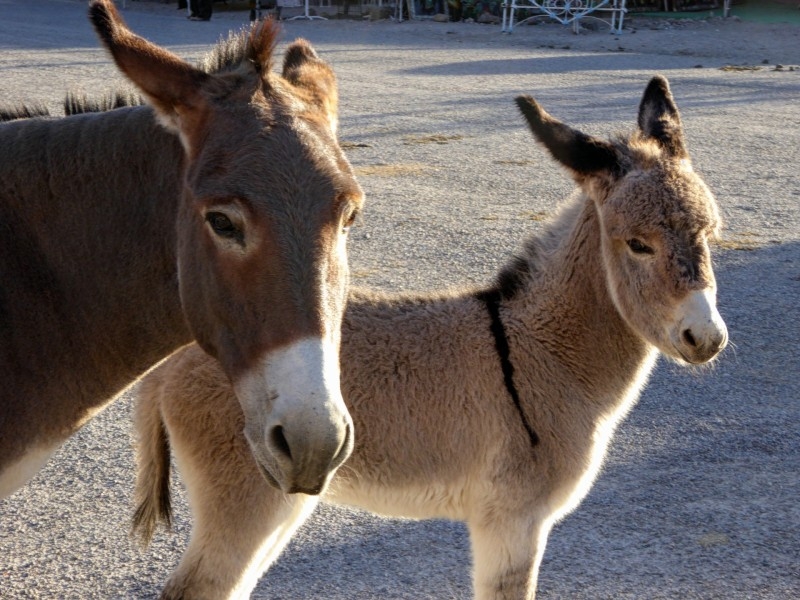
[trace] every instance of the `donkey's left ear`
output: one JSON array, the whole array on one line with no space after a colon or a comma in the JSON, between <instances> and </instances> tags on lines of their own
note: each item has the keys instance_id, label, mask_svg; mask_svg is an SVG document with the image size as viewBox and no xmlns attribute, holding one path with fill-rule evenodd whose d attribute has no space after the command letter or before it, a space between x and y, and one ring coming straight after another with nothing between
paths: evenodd
<instances>
[{"instance_id":1,"label":"donkey's left ear","mask_svg":"<svg viewBox=\"0 0 800 600\"><path fill-rule=\"evenodd\" d=\"M186 122L191 121L206 103L202 92L204 84L210 79L209 75L192 66L175 55L136 35L129 30L111 0L93 0L89 7L89 16L101 40L111 54L118 67L142 92L156 111L157 116L164 126L179 133L184 144L188 144L184 136Z\"/></svg>"},{"instance_id":2,"label":"donkey's left ear","mask_svg":"<svg viewBox=\"0 0 800 600\"><path fill-rule=\"evenodd\" d=\"M336 136L338 125L338 89L335 75L332 68L317 55L310 43L303 39L296 39L286 50L283 65L282 76L293 85L304 93L306 101L322 111L326 117L332 132Z\"/></svg>"},{"instance_id":3,"label":"donkey's left ear","mask_svg":"<svg viewBox=\"0 0 800 600\"><path fill-rule=\"evenodd\" d=\"M656 140L674 158L687 158L688 154L685 147L681 120L678 109L673 99L667 79L661 76L655 76L649 83L645 91L639 107L638 124L643 136Z\"/></svg>"},{"instance_id":4,"label":"donkey's left ear","mask_svg":"<svg viewBox=\"0 0 800 600\"><path fill-rule=\"evenodd\" d=\"M598 139L572 128L551 116L531 96L518 96L516 102L536 139L545 146L557 161L572 171L573 175L579 183L590 177L615 177L620 175L622 171L618 155L613 145L603 140Z\"/></svg>"}]
</instances>

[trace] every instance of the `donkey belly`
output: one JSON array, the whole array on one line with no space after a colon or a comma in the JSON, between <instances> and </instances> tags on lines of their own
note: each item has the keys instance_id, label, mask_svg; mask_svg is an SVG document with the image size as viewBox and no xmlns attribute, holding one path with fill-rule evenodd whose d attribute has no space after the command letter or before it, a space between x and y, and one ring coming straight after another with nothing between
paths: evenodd
<instances>
[{"instance_id":1,"label":"donkey belly","mask_svg":"<svg viewBox=\"0 0 800 600\"><path fill-rule=\"evenodd\" d=\"M323 502L359 508L382 516L418 519L428 519L443 518L455 520L465 520L467 512L464 503L463 485L459 482L451 485L433 482L425 485L410 485L402 487L386 486L374 483L364 483L356 481L347 481L336 477L323 498Z\"/></svg>"},{"instance_id":2,"label":"donkey belly","mask_svg":"<svg viewBox=\"0 0 800 600\"><path fill-rule=\"evenodd\" d=\"M123 392L124 388L117 394L110 393L91 402L79 396L71 396L60 393L51 386L40 395L30 397L21 395L0 397L0 402L5 403L0 419L0 499L8 496L24 485L40 470L67 439Z\"/></svg>"},{"instance_id":3,"label":"donkey belly","mask_svg":"<svg viewBox=\"0 0 800 600\"><path fill-rule=\"evenodd\" d=\"M0 472L0 499L6 498L20 488L26 483L41 469L60 446L62 441L50 445L40 446L30 448L23 456L10 464Z\"/></svg>"}]
</instances>

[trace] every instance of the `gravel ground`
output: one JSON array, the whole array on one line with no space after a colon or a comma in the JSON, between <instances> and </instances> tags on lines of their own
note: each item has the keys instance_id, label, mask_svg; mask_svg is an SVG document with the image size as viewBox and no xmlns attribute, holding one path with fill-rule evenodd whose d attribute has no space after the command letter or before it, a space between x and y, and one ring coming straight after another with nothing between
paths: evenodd
<instances>
[{"instance_id":1,"label":"gravel ground","mask_svg":"<svg viewBox=\"0 0 800 600\"><path fill-rule=\"evenodd\" d=\"M690 151L719 200L728 226L716 255L720 307L733 343L713 368L687 371L662 361L636 408L618 432L603 474L581 507L553 531L541 570L539 597L585 599L669 598L782 599L800 597L800 406L798 402L800 255L800 185L797 156L800 143L800 27L714 20L689 23L630 19L622 36L595 30L578 35L556 25L521 26L504 36L498 26L425 22L295 21L285 23L285 39L306 36L336 68L341 88L341 136L368 195L366 215L351 237L351 263L356 283L388 289L428 289L465 282L484 282L572 189L572 184L531 140L511 100L519 93L532 93L552 114L592 134L606 135L632 127L641 93L653 72L666 74L682 112ZM176 532L159 534L151 548L143 552L127 537L133 479L129 398L125 396L70 440L35 480L0 505L0 599L146 598L155 596L185 546L190 524L184 497L179 494ZM461 524L380 519L360 512L325 507L306 525L254 594L255 598L316 600L437 598L445 600L471 598L469 544ZM100 94L119 81L85 18L85 2L74 0L0 0L0 103L39 100L56 112L67 88ZM224 33L245 23L247 12L218 11L209 23L189 23L173 5L129 1L126 16L134 30L194 61Z\"/></svg>"}]
</instances>

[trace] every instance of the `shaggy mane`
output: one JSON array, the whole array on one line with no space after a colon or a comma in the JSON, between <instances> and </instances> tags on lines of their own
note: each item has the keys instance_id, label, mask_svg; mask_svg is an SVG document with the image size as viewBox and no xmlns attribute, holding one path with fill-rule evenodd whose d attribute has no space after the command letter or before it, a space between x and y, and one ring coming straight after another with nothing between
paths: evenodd
<instances>
[{"instance_id":1,"label":"shaggy mane","mask_svg":"<svg viewBox=\"0 0 800 600\"><path fill-rule=\"evenodd\" d=\"M272 68L273 56L280 30L280 26L270 18L253 24L238 31L231 31L226 38L221 38L214 48L197 64L198 68L209 74L223 73L237 70L241 65L245 64L261 73L267 72ZM65 116L88 113L105 112L119 108L144 105L145 102L141 95L131 91L117 90L98 98L90 98L86 95L72 92L66 94L63 106ZM52 116L45 105L35 104L6 107L0 107L0 122L39 117Z\"/></svg>"},{"instance_id":2,"label":"shaggy mane","mask_svg":"<svg viewBox=\"0 0 800 600\"><path fill-rule=\"evenodd\" d=\"M489 288L479 293L481 297L494 295L506 300L511 299L519 293L524 291L528 283L537 277L544 269L549 258L556 250L565 236L569 235L571 226L575 223L576 215L588 200L584 194L578 192L569 200L561 204L556 215L550 219L543 230L527 238L522 249L513 256L497 274L493 283Z\"/></svg>"},{"instance_id":3,"label":"shaggy mane","mask_svg":"<svg viewBox=\"0 0 800 600\"><path fill-rule=\"evenodd\" d=\"M68 116L78 114L98 112L106 112L117 108L143 105L145 100L139 95L130 91L115 91L107 94L99 99L93 98L89 98L84 94L80 94L73 92L68 92L65 98L63 106L65 115Z\"/></svg>"},{"instance_id":4,"label":"shaggy mane","mask_svg":"<svg viewBox=\"0 0 800 600\"><path fill-rule=\"evenodd\" d=\"M237 70L242 64L247 63L261 73L267 72L272 66L273 54L281 27L271 18L265 20L256 22L238 31L231 31L226 38L222 38L212 50L197 66L202 70L210 74L222 73Z\"/></svg>"},{"instance_id":5,"label":"shaggy mane","mask_svg":"<svg viewBox=\"0 0 800 600\"><path fill-rule=\"evenodd\" d=\"M0 122L5 122L9 121L39 117L44 117L51 116L46 106L37 103L32 105L21 105L9 107L0 107Z\"/></svg>"}]
</instances>

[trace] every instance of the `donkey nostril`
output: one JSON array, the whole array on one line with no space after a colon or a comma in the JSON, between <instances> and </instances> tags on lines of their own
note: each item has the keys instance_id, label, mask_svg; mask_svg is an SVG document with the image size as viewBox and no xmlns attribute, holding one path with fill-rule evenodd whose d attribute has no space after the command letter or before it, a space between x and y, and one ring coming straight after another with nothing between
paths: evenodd
<instances>
[{"instance_id":1,"label":"donkey nostril","mask_svg":"<svg viewBox=\"0 0 800 600\"><path fill-rule=\"evenodd\" d=\"M290 460L292 459L291 449L287 440L284 434L283 426L277 425L271 432L271 439L276 452L283 454Z\"/></svg>"},{"instance_id":2,"label":"donkey nostril","mask_svg":"<svg viewBox=\"0 0 800 600\"><path fill-rule=\"evenodd\" d=\"M690 329L685 329L682 334L684 341L689 345L696 348L697 342L692 334Z\"/></svg>"}]
</instances>

